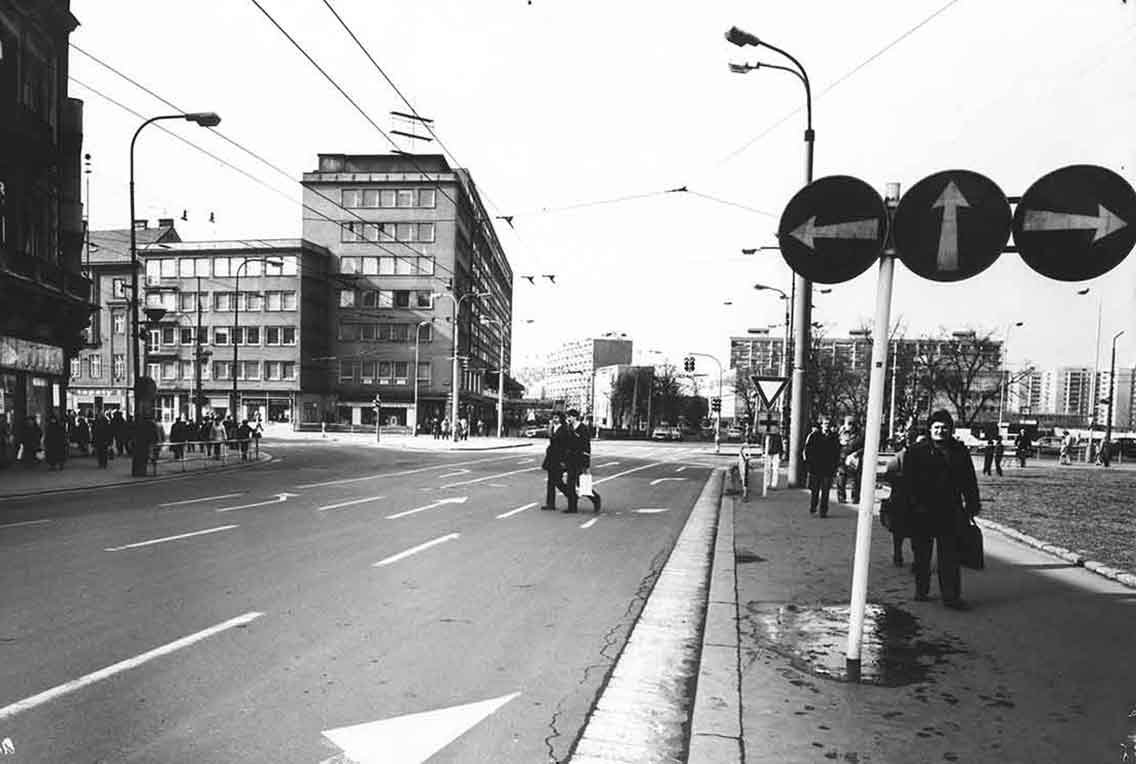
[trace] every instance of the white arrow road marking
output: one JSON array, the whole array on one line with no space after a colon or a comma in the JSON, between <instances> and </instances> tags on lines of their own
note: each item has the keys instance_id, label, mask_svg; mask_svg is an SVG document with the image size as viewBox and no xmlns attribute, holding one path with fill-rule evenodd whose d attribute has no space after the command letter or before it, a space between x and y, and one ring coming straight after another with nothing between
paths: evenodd
<instances>
[{"instance_id":1,"label":"white arrow road marking","mask_svg":"<svg viewBox=\"0 0 1136 764\"><path fill-rule=\"evenodd\" d=\"M50 523L53 521L49 519L41 519L39 520L34 520L11 523L0 525L0 528L4 528L15 527L38 524Z\"/></svg>"},{"instance_id":2,"label":"white arrow road marking","mask_svg":"<svg viewBox=\"0 0 1136 764\"><path fill-rule=\"evenodd\" d=\"M957 213L958 207L970 207L969 203L952 179L937 200L933 203L932 208L943 208L943 214L937 256L937 271L942 272L955 272L959 270L958 253L958 234Z\"/></svg>"},{"instance_id":3,"label":"white arrow road marking","mask_svg":"<svg viewBox=\"0 0 1136 764\"><path fill-rule=\"evenodd\" d=\"M244 505L217 509L216 512L227 512L237 510L257 507L271 505L285 502L289 497L295 497L300 495L286 492L275 495L277 499Z\"/></svg>"},{"instance_id":4,"label":"white arrow road marking","mask_svg":"<svg viewBox=\"0 0 1136 764\"><path fill-rule=\"evenodd\" d=\"M345 507L357 505L374 501L384 498L384 496L374 496L323 506L318 508L317 511L324 511L337 509Z\"/></svg>"},{"instance_id":5,"label":"white arrow road marking","mask_svg":"<svg viewBox=\"0 0 1136 764\"><path fill-rule=\"evenodd\" d=\"M390 564L405 558L436 545L458 538L460 534L455 532L432 540L393 555L373 564L372 567L378 567Z\"/></svg>"},{"instance_id":6,"label":"white arrow road marking","mask_svg":"<svg viewBox=\"0 0 1136 764\"><path fill-rule=\"evenodd\" d=\"M488 475L473 479L446 484L439 486L442 490L471 484L531 471L539 470L539 467L531 467L529 468L521 469L492 475Z\"/></svg>"},{"instance_id":7,"label":"white arrow road marking","mask_svg":"<svg viewBox=\"0 0 1136 764\"><path fill-rule=\"evenodd\" d=\"M633 512L643 514L652 514L663 513L669 511L668 508L642 508L633 510Z\"/></svg>"},{"instance_id":8,"label":"white arrow road marking","mask_svg":"<svg viewBox=\"0 0 1136 764\"><path fill-rule=\"evenodd\" d=\"M537 502L533 502L509 511L503 513L496 516L497 519L504 519L517 514L523 511L537 506Z\"/></svg>"},{"instance_id":9,"label":"white arrow road marking","mask_svg":"<svg viewBox=\"0 0 1136 764\"><path fill-rule=\"evenodd\" d=\"M536 461L535 458L528 458L526 459L522 459L516 462L518 464L527 464Z\"/></svg>"},{"instance_id":10,"label":"white arrow road marking","mask_svg":"<svg viewBox=\"0 0 1136 764\"><path fill-rule=\"evenodd\" d=\"M676 467L675 471L677 472L681 472L683 471L687 468L685 464L682 466Z\"/></svg>"},{"instance_id":11,"label":"white arrow road marking","mask_svg":"<svg viewBox=\"0 0 1136 764\"><path fill-rule=\"evenodd\" d=\"M442 499L428 505L386 516L386 519L396 519L411 515L447 504L458 504L465 503L469 497L464 496Z\"/></svg>"},{"instance_id":12,"label":"white arrow road marking","mask_svg":"<svg viewBox=\"0 0 1136 764\"><path fill-rule=\"evenodd\" d=\"M1093 243L1127 226L1127 222L1098 202L1098 215L1096 216L1040 210L1026 210L1023 222L1023 231L1045 231L1095 229Z\"/></svg>"},{"instance_id":13,"label":"white arrow road marking","mask_svg":"<svg viewBox=\"0 0 1136 764\"><path fill-rule=\"evenodd\" d=\"M820 226L815 225L816 216L812 216L803 224L789 234L802 242L805 246L815 251L814 239L819 238L851 240L856 239L872 240L878 237L879 219L867 219L843 222Z\"/></svg>"},{"instance_id":14,"label":"white arrow road marking","mask_svg":"<svg viewBox=\"0 0 1136 764\"><path fill-rule=\"evenodd\" d=\"M592 518L581 524L580 527L582 529L587 529L595 525L599 518L598 517Z\"/></svg>"},{"instance_id":15,"label":"white arrow road marking","mask_svg":"<svg viewBox=\"0 0 1136 764\"><path fill-rule=\"evenodd\" d=\"M160 507L167 507L178 506L201 502L231 498L241 496L243 493L233 493L228 494L184 500L180 501L163 503L158 505Z\"/></svg>"},{"instance_id":16,"label":"white arrow road marking","mask_svg":"<svg viewBox=\"0 0 1136 764\"><path fill-rule=\"evenodd\" d=\"M604 468L621 464L619 461L613 461L601 465L597 465L597 468Z\"/></svg>"},{"instance_id":17,"label":"white arrow road marking","mask_svg":"<svg viewBox=\"0 0 1136 764\"><path fill-rule=\"evenodd\" d=\"M260 612L249 612L242 615L169 643L137 656L117 663L4 707L0 709L0 720L4 720L18 713L40 705L119 673L139 666L149 661L193 644L201 640L231 628L243 626L265 614Z\"/></svg>"},{"instance_id":18,"label":"white arrow road marking","mask_svg":"<svg viewBox=\"0 0 1136 764\"><path fill-rule=\"evenodd\" d=\"M652 480L649 485L653 486L659 483L667 481L682 481L686 478L668 477L663 477Z\"/></svg>"},{"instance_id":19,"label":"white arrow road marking","mask_svg":"<svg viewBox=\"0 0 1136 764\"><path fill-rule=\"evenodd\" d=\"M502 706L521 694L516 692L488 700L323 731L323 735L342 750L348 759L357 764L421 764Z\"/></svg>"},{"instance_id":20,"label":"white arrow road marking","mask_svg":"<svg viewBox=\"0 0 1136 764\"><path fill-rule=\"evenodd\" d=\"M231 524L193 532L143 541L116 547L107 548L103 551L112 552L141 547L202 535L214 533L239 527L239 525Z\"/></svg>"},{"instance_id":21,"label":"white arrow road marking","mask_svg":"<svg viewBox=\"0 0 1136 764\"><path fill-rule=\"evenodd\" d=\"M296 487L301 489L320 487L400 476L415 474L441 469L450 469L457 467L512 459L516 456L496 457L446 464L438 464L427 467L395 472L379 473L359 477L347 478L300 485Z\"/></svg>"},{"instance_id":22,"label":"white arrow road marking","mask_svg":"<svg viewBox=\"0 0 1136 764\"><path fill-rule=\"evenodd\" d=\"M653 467L661 466L662 462L654 462L651 463L632 468L597 480L593 480L593 485L597 485L616 478L639 471Z\"/></svg>"},{"instance_id":23,"label":"white arrow road marking","mask_svg":"<svg viewBox=\"0 0 1136 764\"><path fill-rule=\"evenodd\" d=\"M440 479L457 476L465 474L468 474L471 470L463 468L456 471L437 476L439 480Z\"/></svg>"}]
</instances>

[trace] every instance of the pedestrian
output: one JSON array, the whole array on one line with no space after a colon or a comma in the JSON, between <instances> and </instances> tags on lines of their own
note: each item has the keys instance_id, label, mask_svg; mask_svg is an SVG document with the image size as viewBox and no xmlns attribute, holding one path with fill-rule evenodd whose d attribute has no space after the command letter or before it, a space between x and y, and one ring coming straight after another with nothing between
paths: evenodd
<instances>
[{"instance_id":1,"label":"pedestrian","mask_svg":"<svg viewBox=\"0 0 1136 764\"><path fill-rule=\"evenodd\" d=\"M1015 440L1015 449L1020 468L1026 467L1026 462L1030 445L1030 439L1025 430L1021 430L1018 434Z\"/></svg>"},{"instance_id":2,"label":"pedestrian","mask_svg":"<svg viewBox=\"0 0 1136 764\"><path fill-rule=\"evenodd\" d=\"M829 493L837 466L838 450L839 446L831 431L828 421L819 423L814 422L805 442L803 457L806 466L810 493L809 514L818 514L822 519L828 515Z\"/></svg>"},{"instance_id":3,"label":"pedestrian","mask_svg":"<svg viewBox=\"0 0 1136 764\"><path fill-rule=\"evenodd\" d=\"M563 413L554 412L550 421L549 443L541 466L546 472L546 500L541 510L555 510L556 491L560 490L569 500L569 506L573 506L572 492L564 479L567 468L567 462L572 436L567 427Z\"/></svg>"},{"instance_id":4,"label":"pedestrian","mask_svg":"<svg viewBox=\"0 0 1136 764\"><path fill-rule=\"evenodd\" d=\"M10 427L8 421L8 415L5 413L0 413L0 468L6 467L8 462L8 457L10 433Z\"/></svg>"},{"instance_id":5,"label":"pedestrian","mask_svg":"<svg viewBox=\"0 0 1136 764\"><path fill-rule=\"evenodd\" d=\"M20 447L20 457L25 467L33 467L38 463L37 454L41 447L43 433L34 415L29 415L25 419L19 435Z\"/></svg>"},{"instance_id":6,"label":"pedestrian","mask_svg":"<svg viewBox=\"0 0 1136 764\"><path fill-rule=\"evenodd\" d=\"M171 426L170 433L170 447L174 458L179 461L183 458L185 443L187 439L186 424L181 415L179 415Z\"/></svg>"},{"instance_id":7,"label":"pedestrian","mask_svg":"<svg viewBox=\"0 0 1136 764\"><path fill-rule=\"evenodd\" d=\"M68 435L64 425L55 414L50 414L44 433L43 438L45 457L49 470L57 469L62 470L67 456L68 448Z\"/></svg>"},{"instance_id":8,"label":"pedestrian","mask_svg":"<svg viewBox=\"0 0 1136 764\"><path fill-rule=\"evenodd\" d=\"M904 566L903 547L904 539L910 537L910 496L907 492L902 479L909 449L918 442L916 429L912 424L897 442L898 450L885 467L884 481L890 485L890 493L887 499L887 527L892 536L893 554L893 566L900 567ZM886 513L881 503L881 517ZM917 569L912 563L912 573Z\"/></svg>"},{"instance_id":9,"label":"pedestrian","mask_svg":"<svg viewBox=\"0 0 1136 764\"><path fill-rule=\"evenodd\" d=\"M916 601L929 600L931 553L935 547L939 589L944 606L965 611L969 606L961 599L961 577L959 555L959 537L980 511L979 493L974 468L968 449L952 437L955 422L946 410L933 412L929 420L930 440L915 443L909 448L902 469L901 486L906 495L912 544L915 559Z\"/></svg>"},{"instance_id":10,"label":"pedestrian","mask_svg":"<svg viewBox=\"0 0 1136 764\"><path fill-rule=\"evenodd\" d=\"M840 446L837 468L837 498L840 503L845 503L849 494L848 483L851 482L850 492L852 504L858 504L860 497L860 476L864 445L864 439L860 431L856 420L852 417L848 417L839 432L838 438Z\"/></svg>"},{"instance_id":11,"label":"pedestrian","mask_svg":"<svg viewBox=\"0 0 1136 764\"><path fill-rule=\"evenodd\" d=\"M74 438L80 454L85 456L90 454L91 429L87 417L81 415L77 417L74 433Z\"/></svg>"},{"instance_id":12,"label":"pedestrian","mask_svg":"<svg viewBox=\"0 0 1136 764\"><path fill-rule=\"evenodd\" d=\"M993 437L989 437L983 448L983 474L989 476L991 473L994 457L995 446Z\"/></svg>"},{"instance_id":13,"label":"pedestrian","mask_svg":"<svg viewBox=\"0 0 1136 764\"><path fill-rule=\"evenodd\" d=\"M1071 464L1071 455L1075 442L1075 437L1071 431L1067 431L1060 444L1059 455L1059 463L1063 465L1067 465Z\"/></svg>"},{"instance_id":14,"label":"pedestrian","mask_svg":"<svg viewBox=\"0 0 1136 764\"><path fill-rule=\"evenodd\" d=\"M210 427L208 439L209 443L213 451L213 459L217 460L221 458L221 450L227 435L226 430L220 418L216 417L213 421Z\"/></svg>"},{"instance_id":15,"label":"pedestrian","mask_svg":"<svg viewBox=\"0 0 1136 764\"><path fill-rule=\"evenodd\" d=\"M1102 440L1102 442L1098 457L1099 462L1103 467L1108 468L1111 462L1112 446L1111 442L1108 440Z\"/></svg>"},{"instance_id":16,"label":"pedestrian","mask_svg":"<svg viewBox=\"0 0 1136 764\"><path fill-rule=\"evenodd\" d=\"M253 431L246 418L238 428L236 434L240 450L242 461L247 461L248 457L249 445L252 438Z\"/></svg>"},{"instance_id":17,"label":"pedestrian","mask_svg":"<svg viewBox=\"0 0 1136 764\"><path fill-rule=\"evenodd\" d=\"M568 454L566 481L573 487L569 496L570 504L568 512L577 511L580 494L580 477L586 476L586 489L584 496L592 502L594 513L598 514L601 510L602 501L600 495L591 487L590 454L591 433L589 427L581 418L578 410L570 409L567 413L567 425L572 437Z\"/></svg>"},{"instance_id":18,"label":"pedestrian","mask_svg":"<svg viewBox=\"0 0 1136 764\"><path fill-rule=\"evenodd\" d=\"M108 467L108 454L113 441L113 430L111 422L103 411L98 411L92 427L92 439L99 469Z\"/></svg>"},{"instance_id":19,"label":"pedestrian","mask_svg":"<svg viewBox=\"0 0 1136 764\"><path fill-rule=\"evenodd\" d=\"M451 436L451 425L448 417L443 417L441 425L441 432L442 438L448 440Z\"/></svg>"},{"instance_id":20,"label":"pedestrian","mask_svg":"<svg viewBox=\"0 0 1136 764\"><path fill-rule=\"evenodd\" d=\"M1003 476L1002 463L1004 455L1004 445L1000 435L994 437L994 465L996 474L1000 477Z\"/></svg>"}]
</instances>

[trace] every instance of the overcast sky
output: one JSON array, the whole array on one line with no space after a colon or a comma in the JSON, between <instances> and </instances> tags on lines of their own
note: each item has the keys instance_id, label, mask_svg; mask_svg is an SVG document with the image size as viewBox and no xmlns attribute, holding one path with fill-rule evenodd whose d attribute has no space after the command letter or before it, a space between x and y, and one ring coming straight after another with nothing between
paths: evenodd
<instances>
[{"instance_id":1,"label":"overcast sky","mask_svg":"<svg viewBox=\"0 0 1136 764\"><path fill-rule=\"evenodd\" d=\"M957 167L986 174L1008 195L1020 195L1040 176L1068 164L1100 164L1135 182L1136 4L1114 0L816 0L796 2L529 0L329 0L415 109L432 120L445 148L472 173L493 215L514 215L514 230L498 220L498 231L515 274L514 367L534 361L565 340L616 330L676 361L688 350L728 358L728 336L782 320L782 302L751 287L759 281L788 290L792 274L776 252L743 257L740 249L774 243L778 217L803 180L804 90L795 78L778 70L730 74L729 61L785 63L772 52L728 45L722 33L735 24L794 54L813 80L817 176L854 175L880 190L891 180L908 189L928 174ZM300 175L315 169L318 152L387 153L392 146L288 42L251 0L72 0L80 25L71 42L186 111L217 111L223 118L219 131L285 171L281 176L201 127L179 121L164 124L262 181L262 185L149 127L136 149L138 217L177 217L183 239L294 237L301 235ZM964 326L1004 336L1008 323L1024 321L1010 336L1011 364L1092 365L1099 298L1103 306L1099 363L1106 368L1112 334L1127 330L1117 344L1119 365L1136 365L1136 256L1089 283L1049 281L1009 253L974 279L948 285L924 281L898 265L892 314L911 336ZM93 155L89 207L93 228L127 227L128 143L141 119L90 91L91 87L148 118L171 109L73 49L71 95L85 100L85 151ZM262 6L320 63L384 131L404 104L347 35L322 0L260 0ZM828 334L842 334L872 317L876 278L874 268L813 301ZM531 285L520 274L556 273Z\"/></svg>"}]
</instances>

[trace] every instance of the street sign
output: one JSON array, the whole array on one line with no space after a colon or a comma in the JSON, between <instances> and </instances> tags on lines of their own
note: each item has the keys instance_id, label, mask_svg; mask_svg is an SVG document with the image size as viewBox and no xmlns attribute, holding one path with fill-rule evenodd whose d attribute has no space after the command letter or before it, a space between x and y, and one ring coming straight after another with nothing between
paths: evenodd
<instances>
[{"instance_id":1,"label":"street sign","mask_svg":"<svg viewBox=\"0 0 1136 764\"><path fill-rule=\"evenodd\" d=\"M780 377L773 377L752 375L751 379L757 389L762 402L765 408L770 409L779 397L786 385L787 379Z\"/></svg>"},{"instance_id":2,"label":"street sign","mask_svg":"<svg viewBox=\"0 0 1136 764\"><path fill-rule=\"evenodd\" d=\"M1003 251L1010 234L1011 210L1005 195L993 181L977 173L965 170L951 170L934 174L916 183L900 200L893 222L894 243L899 257L907 268L918 275L934 281L951 282L966 279L988 268Z\"/></svg>"},{"instance_id":3,"label":"street sign","mask_svg":"<svg viewBox=\"0 0 1136 764\"><path fill-rule=\"evenodd\" d=\"M1034 270L1053 279L1064 281L1082 281L1104 274L1120 263L1136 244L1136 191L1119 175L1105 168L1091 165L1073 165L1056 170L1039 179L1026 191L1018 205L1013 222L1014 239L1023 260Z\"/></svg>"},{"instance_id":4,"label":"street sign","mask_svg":"<svg viewBox=\"0 0 1136 764\"><path fill-rule=\"evenodd\" d=\"M754 431L758 433L770 435L773 434L779 434L780 431L778 415L770 411L758 411L755 424Z\"/></svg>"},{"instance_id":5,"label":"street sign","mask_svg":"<svg viewBox=\"0 0 1136 764\"><path fill-rule=\"evenodd\" d=\"M879 257L884 245L887 229L887 209L880 195L864 181L848 176L829 176L815 181L800 190L788 203L780 220L778 234L782 256L794 272L811 281L830 284L847 281L863 273Z\"/></svg>"}]
</instances>

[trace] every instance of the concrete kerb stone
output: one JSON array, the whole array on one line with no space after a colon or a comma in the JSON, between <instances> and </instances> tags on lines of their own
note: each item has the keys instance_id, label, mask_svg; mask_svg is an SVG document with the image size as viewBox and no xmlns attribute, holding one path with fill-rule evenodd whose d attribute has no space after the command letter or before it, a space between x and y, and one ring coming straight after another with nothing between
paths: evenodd
<instances>
[{"instance_id":1,"label":"concrete kerb stone","mask_svg":"<svg viewBox=\"0 0 1136 764\"><path fill-rule=\"evenodd\" d=\"M997 532L1007 537L1078 566L1128 587L1136 589L1136 576L1131 573L1088 558L1080 552L1074 551L1040 540L1000 523L979 517L975 519L980 526Z\"/></svg>"}]
</instances>

